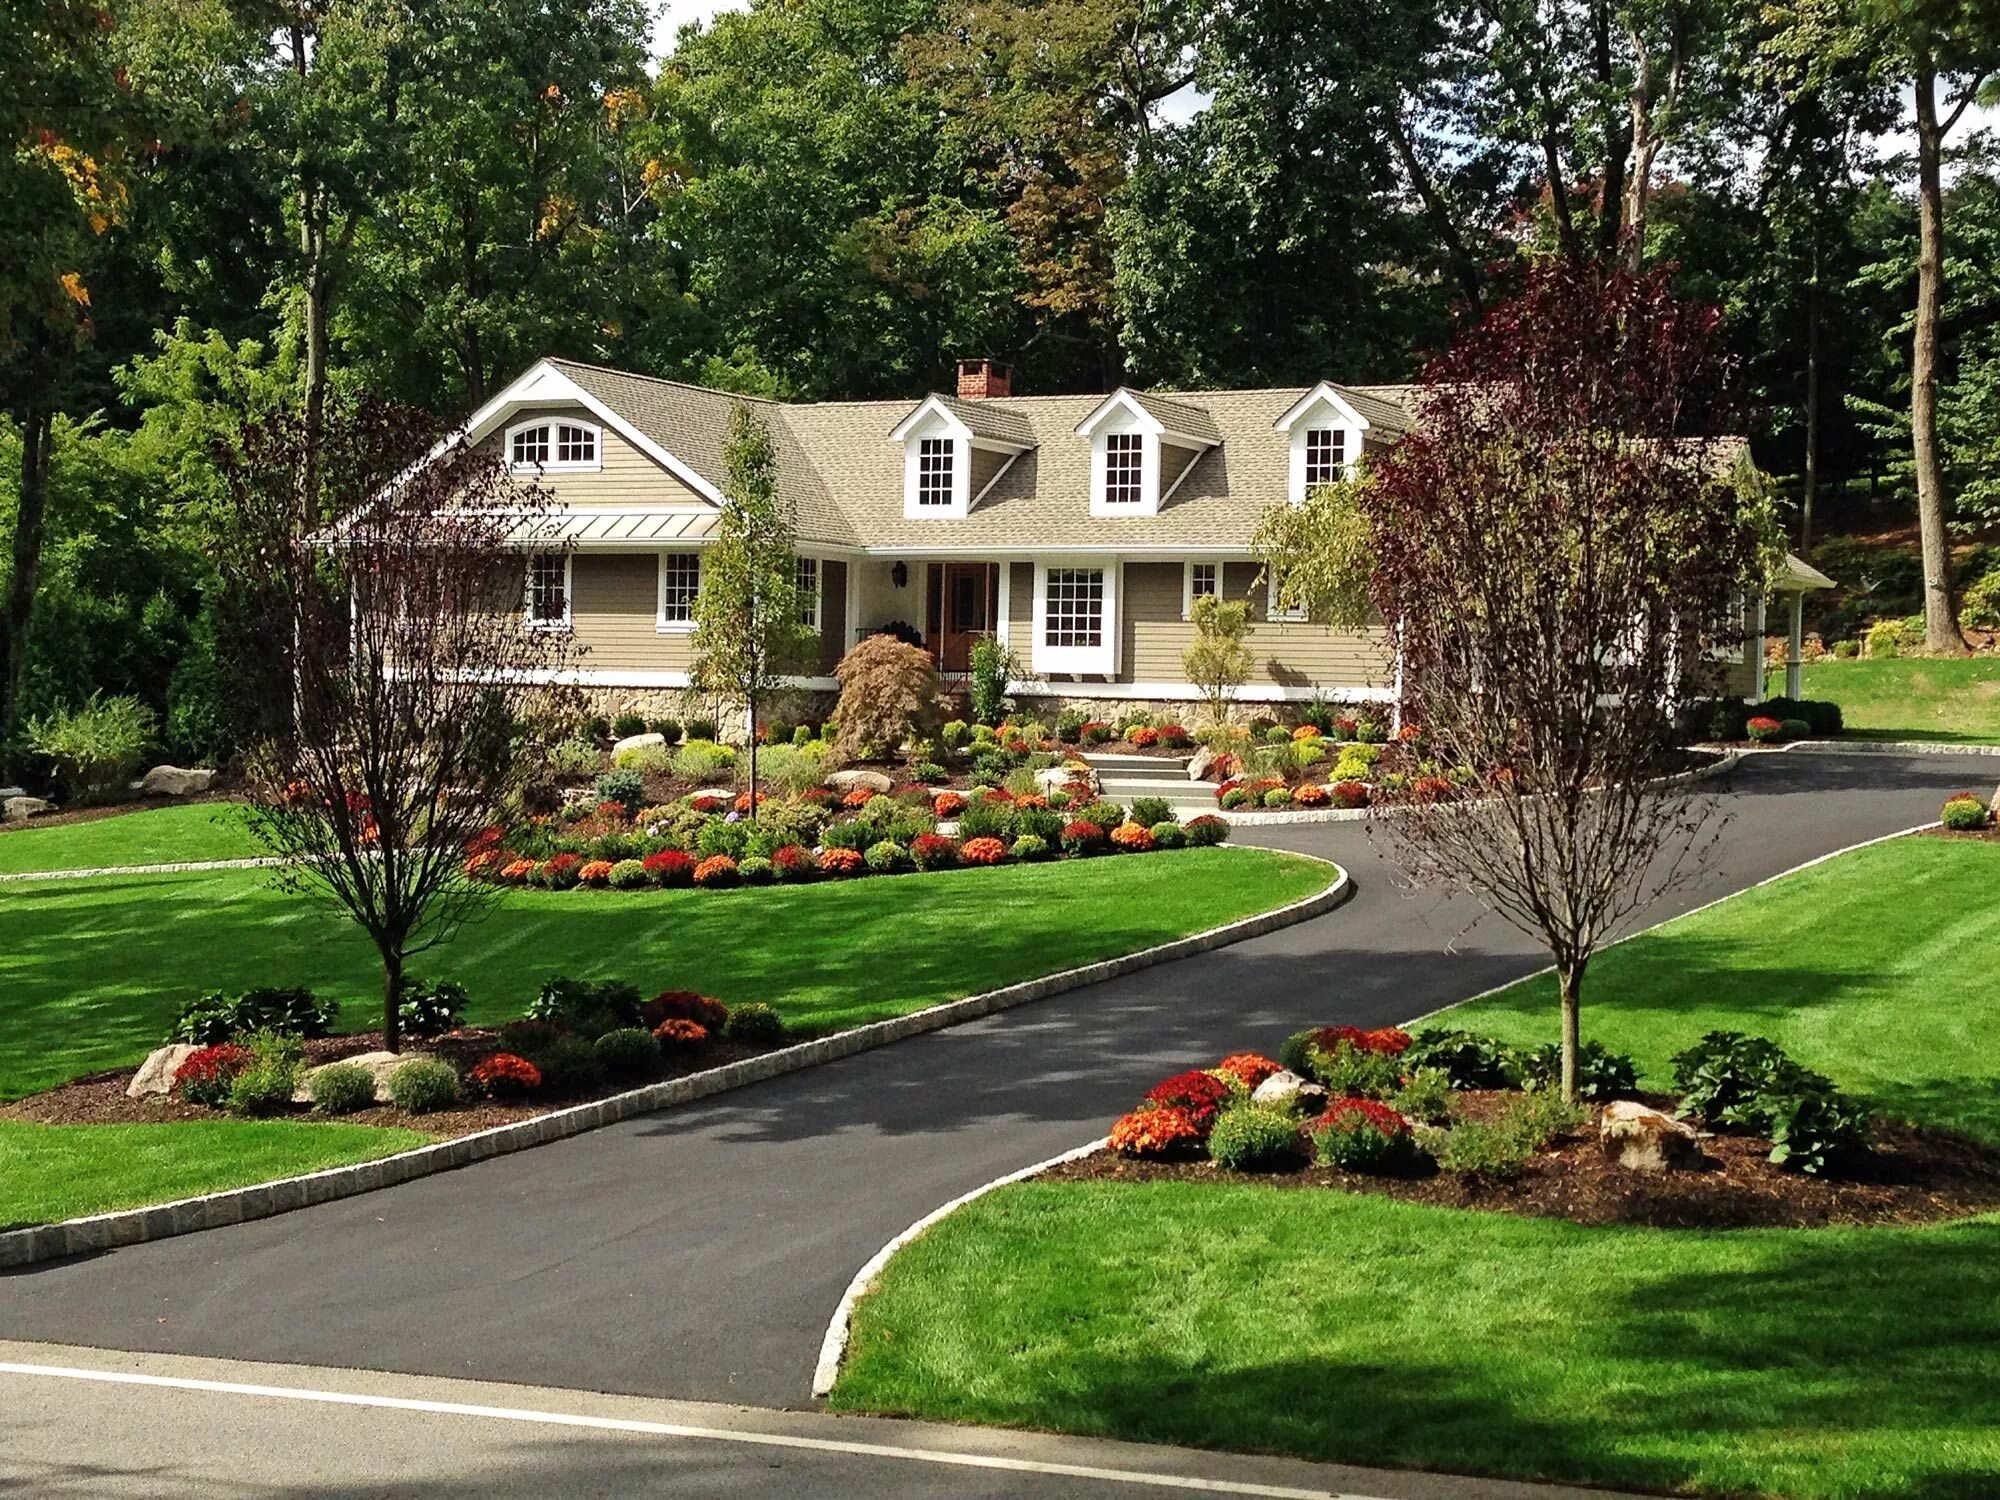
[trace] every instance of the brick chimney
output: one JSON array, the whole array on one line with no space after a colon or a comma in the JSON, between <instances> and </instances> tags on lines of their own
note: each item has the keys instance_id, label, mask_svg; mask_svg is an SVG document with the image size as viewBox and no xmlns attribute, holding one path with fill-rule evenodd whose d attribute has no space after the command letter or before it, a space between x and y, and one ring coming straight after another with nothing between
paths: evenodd
<instances>
[{"instance_id":1,"label":"brick chimney","mask_svg":"<svg viewBox=\"0 0 2000 1500\"><path fill-rule=\"evenodd\" d=\"M1007 398L1011 392L1011 373L1009 367L986 358L962 359L958 362L957 394L961 399L974 400L990 398Z\"/></svg>"}]
</instances>

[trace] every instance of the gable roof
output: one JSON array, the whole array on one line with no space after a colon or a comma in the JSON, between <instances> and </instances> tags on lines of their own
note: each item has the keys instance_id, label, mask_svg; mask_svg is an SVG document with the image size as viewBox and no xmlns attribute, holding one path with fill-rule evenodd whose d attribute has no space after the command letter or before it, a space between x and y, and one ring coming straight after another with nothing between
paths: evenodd
<instances>
[{"instance_id":1,"label":"gable roof","mask_svg":"<svg viewBox=\"0 0 2000 1500\"><path fill-rule=\"evenodd\" d=\"M965 399L937 393L916 404L903 400L785 403L563 359L547 359L528 373L551 370L596 408L609 412L653 456L695 476L703 492L718 495L727 470L725 451L731 411L741 402L765 417L777 456L778 493L792 507L802 542L872 549L1247 548L1263 510L1289 494L1289 450L1275 423L1317 386L1232 391L1115 392L1109 397L1094 395ZM1091 443L1076 430L1101 408L1122 397L1168 431L1206 444L1154 516L1091 516ZM1017 452L967 517L904 517L904 450L890 435L928 407L946 413L974 436ZM1385 440L1413 425L1400 399L1408 387L1331 386Z\"/></svg>"}]
</instances>

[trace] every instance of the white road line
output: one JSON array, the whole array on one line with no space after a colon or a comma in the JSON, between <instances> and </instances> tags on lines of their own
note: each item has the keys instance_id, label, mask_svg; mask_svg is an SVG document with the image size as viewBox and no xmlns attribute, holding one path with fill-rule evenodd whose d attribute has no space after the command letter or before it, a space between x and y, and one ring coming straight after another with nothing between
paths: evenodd
<instances>
[{"instance_id":1,"label":"white road line","mask_svg":"<svg viewBox=\"0 0 2000 1500\"><path fill-rule=\"evenodd\" d=\"M415 1412L829 1453L1100 1481L1144 1487L1281 1500L1385 1500L1357 1494L970 1453L567 1413L397 1397L0 1361L0 1374L62 1379Z\"/></svg>"}]
</instances>

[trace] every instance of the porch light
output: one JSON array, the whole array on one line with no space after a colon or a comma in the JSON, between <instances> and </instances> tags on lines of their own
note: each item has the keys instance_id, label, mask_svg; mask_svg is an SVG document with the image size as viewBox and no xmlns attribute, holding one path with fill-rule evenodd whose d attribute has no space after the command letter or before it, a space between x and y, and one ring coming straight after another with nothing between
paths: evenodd
<instances>
[{"instance_id":1,"label":"porch light","mask_svg":"<svg viewBox=\"0 0 2000 1500\"><path fill-rule=\"evenodd\" d=\"M892 567L891 576L894 587L901 589L907 586L909 575L907 564L899 560Z\"/></svg>"}]
</instances>

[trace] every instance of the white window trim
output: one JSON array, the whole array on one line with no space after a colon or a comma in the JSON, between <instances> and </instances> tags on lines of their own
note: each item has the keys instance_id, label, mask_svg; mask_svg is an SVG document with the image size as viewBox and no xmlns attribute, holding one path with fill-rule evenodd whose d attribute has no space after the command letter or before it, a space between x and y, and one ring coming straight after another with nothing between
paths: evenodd
<instances>
[{"instance_id":1,"label":"white window trim","mask_svg":"<svg viewBox=\"0 0 2000 1500\"><path fill-rule=\"evenodd\" d=\"M899 426L896 433L904 448L904 518L912 520L964 519L971 509L971 441L969 431L940 409ZM926 439L950 442L952 458L952 493L949 505L918 505L918 484L922 443Z\"/></svg>"},{"instance_id":2,"label":"white window trim","mask_svg":"<svg viewBox=\"0 0 2000 1500\"><path fill-rule=\"evenodd\" d=\"M1037 559L1034 574L1031 662L1036 674L1117 675L1120 628L1118 608L1122 579L1122 565L1118 560L1100 557L1052 558ZM1103 579L1103 624L1101 645L1094 647L1052 647L1046 644L1048 574L1052 571L1080 570L1101 572Z\"/></svg>"},{"instance_id":3,"label":"white window trim","mask_svg":"<svg viewBox=\"0 0 2000 1500\"><path fill-rule=\"evenodd\" d=\"M665 614L667 559L671 556L692 556L696 559L697 573L697 596L703 576L702 553L696 548L670 548L659 551L656 567L656 632L660 634L690 634L696 629L696 621L691 617L686 621L668 619Z\"/></svg>"},{"instance_id":4,"label":"white window trim","mask_svg":"<svg viewBox=\"0 0 2000 1500\"><path fill-rule=\"evenodd\" d=\"M603 466L604 438L602 425L579 414L550 414L518 422L505 429L503 448L509 472L516 474L601 471ZM518 433L544 427L549 429L548 442L549 460L541 463L516 463L513 459L514 437ZM559 426L568 426L592 433L594 458L589 461L564 461L557 459Z\"/></svg>"},{"instance_id":5,"label":"white window trim","mask_svg":"<svg viewBox=\"0 0 2000 1500\"><path fill-rule=\"evenodd\" d=\"M574 602L573 569L574 553L561 552L563 564L563 612L560 619L545 620L536 618L533 610L535 565L538 559L552 555L547 552L529 552L525 558L524 575L523 619L525 628L531 631L558 633L569 632L573 627Z\"/></svg>"},{"instance_id":6,"label":"white window trim","mask_svg":"<svg viewBox=\"0 0 2000 1500\"><path fill-rule=\"evenodd\" d=\"M1274 423L1275 430L1288 436L1289 456L1288 498L1292 506L1302 505L1306 497L1305 454L1306 432L1316 429L1332 429L1342 431L1342 472L1351 473L1363 454L1368 423L1328 382L1322 382L1308 392Z\"/></svg>"},{"instance_id":7,"label":"white window trim","mask_svg":"<svg viewBox=\"0 0 2000 1500\"><path fill-rule=\"evenodd\" d=\"M1277 624L1293 624L1306 622L1308 615L1301 609L1283 609L1279 608L1278 579L1267 569L1266 584L1266 622Z\"/></svg>"},{"instance_id":8,"label":"white window trim","mask_svg":"<svg viewBox=\"0 0 2000 1500\"><path fill-rule=\"evenodd\" d=\"M1223 563L1220 559L1187 559L1183 565L1183 581L1181 618L1185 621L1191 621L1195 597L1194 588L1194 570L1198 567L1212 567L1215 571L1215 585L1214 594L1218 597L1222 595Z\"/></svg>"},{"instance_id":9,"label":"white window trim","mask_svg":"<svg viewBox=\"0 0 2000 1500\"><path fill-rule=\"evenodd\" d=\"M807 628L817 633L823 628L824 600L825 560L813 554L798 554L795 559L795 579L798 563L812 562L814 584L811 597L811 622L801 622L803 628Z\"/></svg>"}]
</instances>

